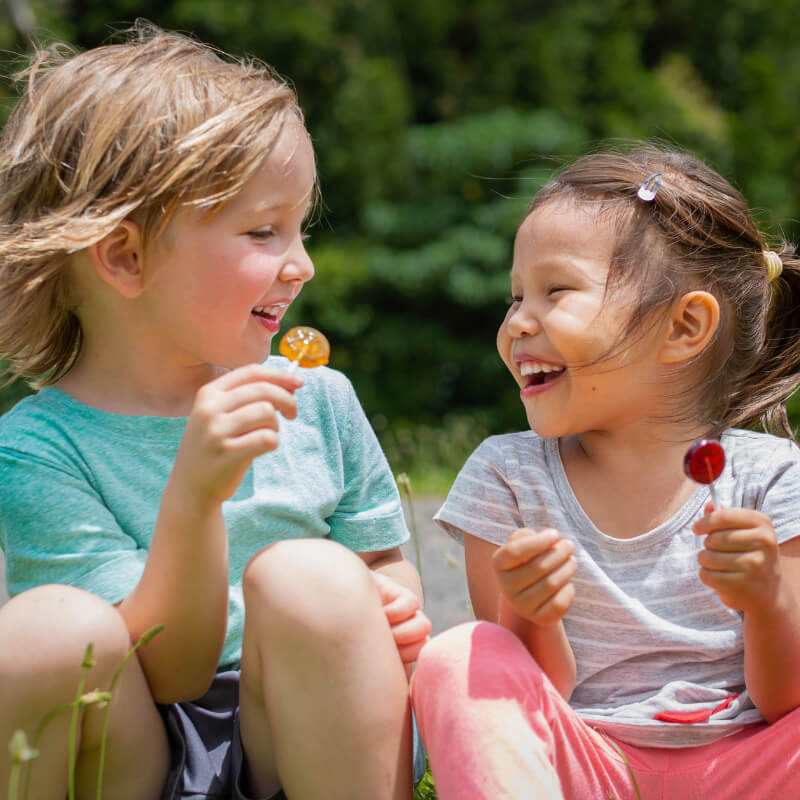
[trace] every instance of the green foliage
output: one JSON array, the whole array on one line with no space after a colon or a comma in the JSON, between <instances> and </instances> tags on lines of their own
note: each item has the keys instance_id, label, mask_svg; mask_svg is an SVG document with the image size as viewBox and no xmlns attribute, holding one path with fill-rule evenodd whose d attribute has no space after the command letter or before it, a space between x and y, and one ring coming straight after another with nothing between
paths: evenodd
<instances>
[{"instance_id":1,"label":"green foliage","mask_svg":"<svg viewBox=\"0 0 800 800\"><path fill-rule=\"evenodd\" d=\"M414 794L414 800L437 800L437 796L429 766L420 783L416 788Z\"/></svg>"},{"instance_id":2,"label":"green foliage","mask_svg":"<svg viewBox=\"0 0 800 800\"><path fill-rule=\"evenodd\" d=\"M94 646L91 642L87 644L81 666L82 671L73 701L49 711L40 721L30 746L25 732L21 729L15 731L9 743L8 751L11 763L11 768L7 800L18 800L18 793L23 767L25 770L22 800L28 800L32 766L39 753L37 746L45 729L54 718L63 712L69 711L71 715L68 738L68 800L76 798L76 777L78 733L78 722L81 711L91 705L104 710L97 769L96 800L101 800L111 703L116 685L126 664L138 649L148 643L163 630L163 624L156 624L144 632L128 651L113 675L109 689L105 691L96 690L83 692L89 671L96 665L93 655Z\"/></svg>"},{"instance_id":3,"label":"green foliage","mask_svg":"<svg viewBox=\"0 0 800 800\"><path fill-rule=\"evenodd\" d=\"M18 380L0 389L0 414L4 413L8 410L19 400L26 395L30 394L31 390L24 382ZM4 362L0 361L0 375L3 375Z\"/></svg>"},{"instance_id":4,"label":"green foliage","mask_svg":"<svg viewBox=\"0 0 800 800\"><path fill-rule=\"evenodd\" d=\"M665 139L700 153L744 190L769 234L800 237L800 144L795 106L800 93L800 52L793 42L797 9L795 0L776 0L767 6L748 0L658 3L654 0L543 0L534 4L516 0L403 0L71 0L28 0L47 38L65 37L84 48L107 40L112 31L142 15L165 27L186 30L233 53L257 55L274 65L294 83L316 145L324 202L311 228L310 250L318 272L291 312L286 324L302 322L322 327L333 342L332 364L349 374L390 452L409 430L445 428L451 416L476 419L475 430L494 432L525 426L514 383L507 377L494 349L495 331L503 315L514 232L534 191L563 163L609 137ZM22 49L25 38L0 23L0 47ZM451 459L429 449L434 471ZM0 404L9 405L19 387L0 392ZM412 469L403 455L397 469Z\"/></svg>"}]
</instances>

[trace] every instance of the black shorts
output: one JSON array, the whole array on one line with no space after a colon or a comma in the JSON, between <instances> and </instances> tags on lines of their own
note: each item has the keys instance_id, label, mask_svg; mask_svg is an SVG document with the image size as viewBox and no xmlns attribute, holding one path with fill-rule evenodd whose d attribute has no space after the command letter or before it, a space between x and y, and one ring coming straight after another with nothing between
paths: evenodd
<instances>
[{"instance_id":1,"label":"black shorts","mask_svg":"<svg viewBox=\"0 0 800 800\"><path fill-rule=\"evenodd\" d=\"M240 736L238 715L239 671L225 671L217 674L208 692L197 701L159 706L167 730L171 755L170 769L160 800L286 800L281 790L271 798L252 798L243 791L243 751ZM414 784L419 783L425 772L425 754L414 723Z\"/></svg>"}]
</instances>

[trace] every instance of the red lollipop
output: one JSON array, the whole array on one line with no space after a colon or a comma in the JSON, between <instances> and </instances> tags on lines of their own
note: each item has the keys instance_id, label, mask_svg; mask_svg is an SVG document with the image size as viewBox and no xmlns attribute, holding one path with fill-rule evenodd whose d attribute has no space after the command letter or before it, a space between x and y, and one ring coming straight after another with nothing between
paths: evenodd
<instances>
[{"instance_id":1,"label":"red lollipop","mask_svg":"<svg viewBox=\"0 0 800 800\"><path fill-rule=\"evenodd\" d=\"M712 500L715 510L719 506L713 483L722 473L725 463L725 453L719 441L715 439L701 439L692 445L687 451L684 457L684 471L687 476L696 482L709 485L711 492Z\"/></svg>"}]
</instances>

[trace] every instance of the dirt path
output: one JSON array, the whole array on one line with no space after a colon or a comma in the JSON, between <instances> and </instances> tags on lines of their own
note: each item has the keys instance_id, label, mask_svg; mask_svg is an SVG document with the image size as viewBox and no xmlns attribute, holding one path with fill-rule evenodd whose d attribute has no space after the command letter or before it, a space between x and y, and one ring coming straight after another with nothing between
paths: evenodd
<instances>
[{"instance_id":1,"label":"dirt path","mask_svg":"<svg viewBox=\"0 0 800 800\"><path fill-rule=\"evenodd\" d=\"M431 520L441 504L442 498L417 498L413 502L420 543L421 568L426 601L426 612L432 623L434 633L439 632L456 624L473 618L469 601L464 566L463 548ZM402 547L405 555L412 563L416 563L413 540ZM408 506L404 503L407 521L411 530Z\"/></svg>"}]
</instances>

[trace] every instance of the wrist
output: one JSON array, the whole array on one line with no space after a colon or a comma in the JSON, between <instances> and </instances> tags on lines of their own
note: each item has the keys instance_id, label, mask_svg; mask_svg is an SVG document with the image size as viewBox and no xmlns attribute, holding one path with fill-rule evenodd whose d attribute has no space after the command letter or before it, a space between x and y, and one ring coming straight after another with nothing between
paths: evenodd
<instances>
[{"instance_id":1,"label":"wrist","mask_svg":"<svg viewBox=\"0 0 800 800\"><path fill-rule=\"evenodd\" d=\"M168 480L163 493L159 513L159 518L189 525L193 527L222 519L222 501L216 498L212 498L201 492L193 491L184 485L173 473Z\"/></svg>"},{"instance_id":2,"label":"wrist","mask_svg":"<svg viewBox=\"0 0 800 800\"><path fill-rule=\"evenodd\" d=\"M772 624L775 620L780 619L788 615L794 615L800 613L794 593L784 577L778 576L770 590L765 592L758 598L758 602L743 610L746 617L753 621L757 621L761 624L768 625Z\"/></svg>"}]
</instances>

